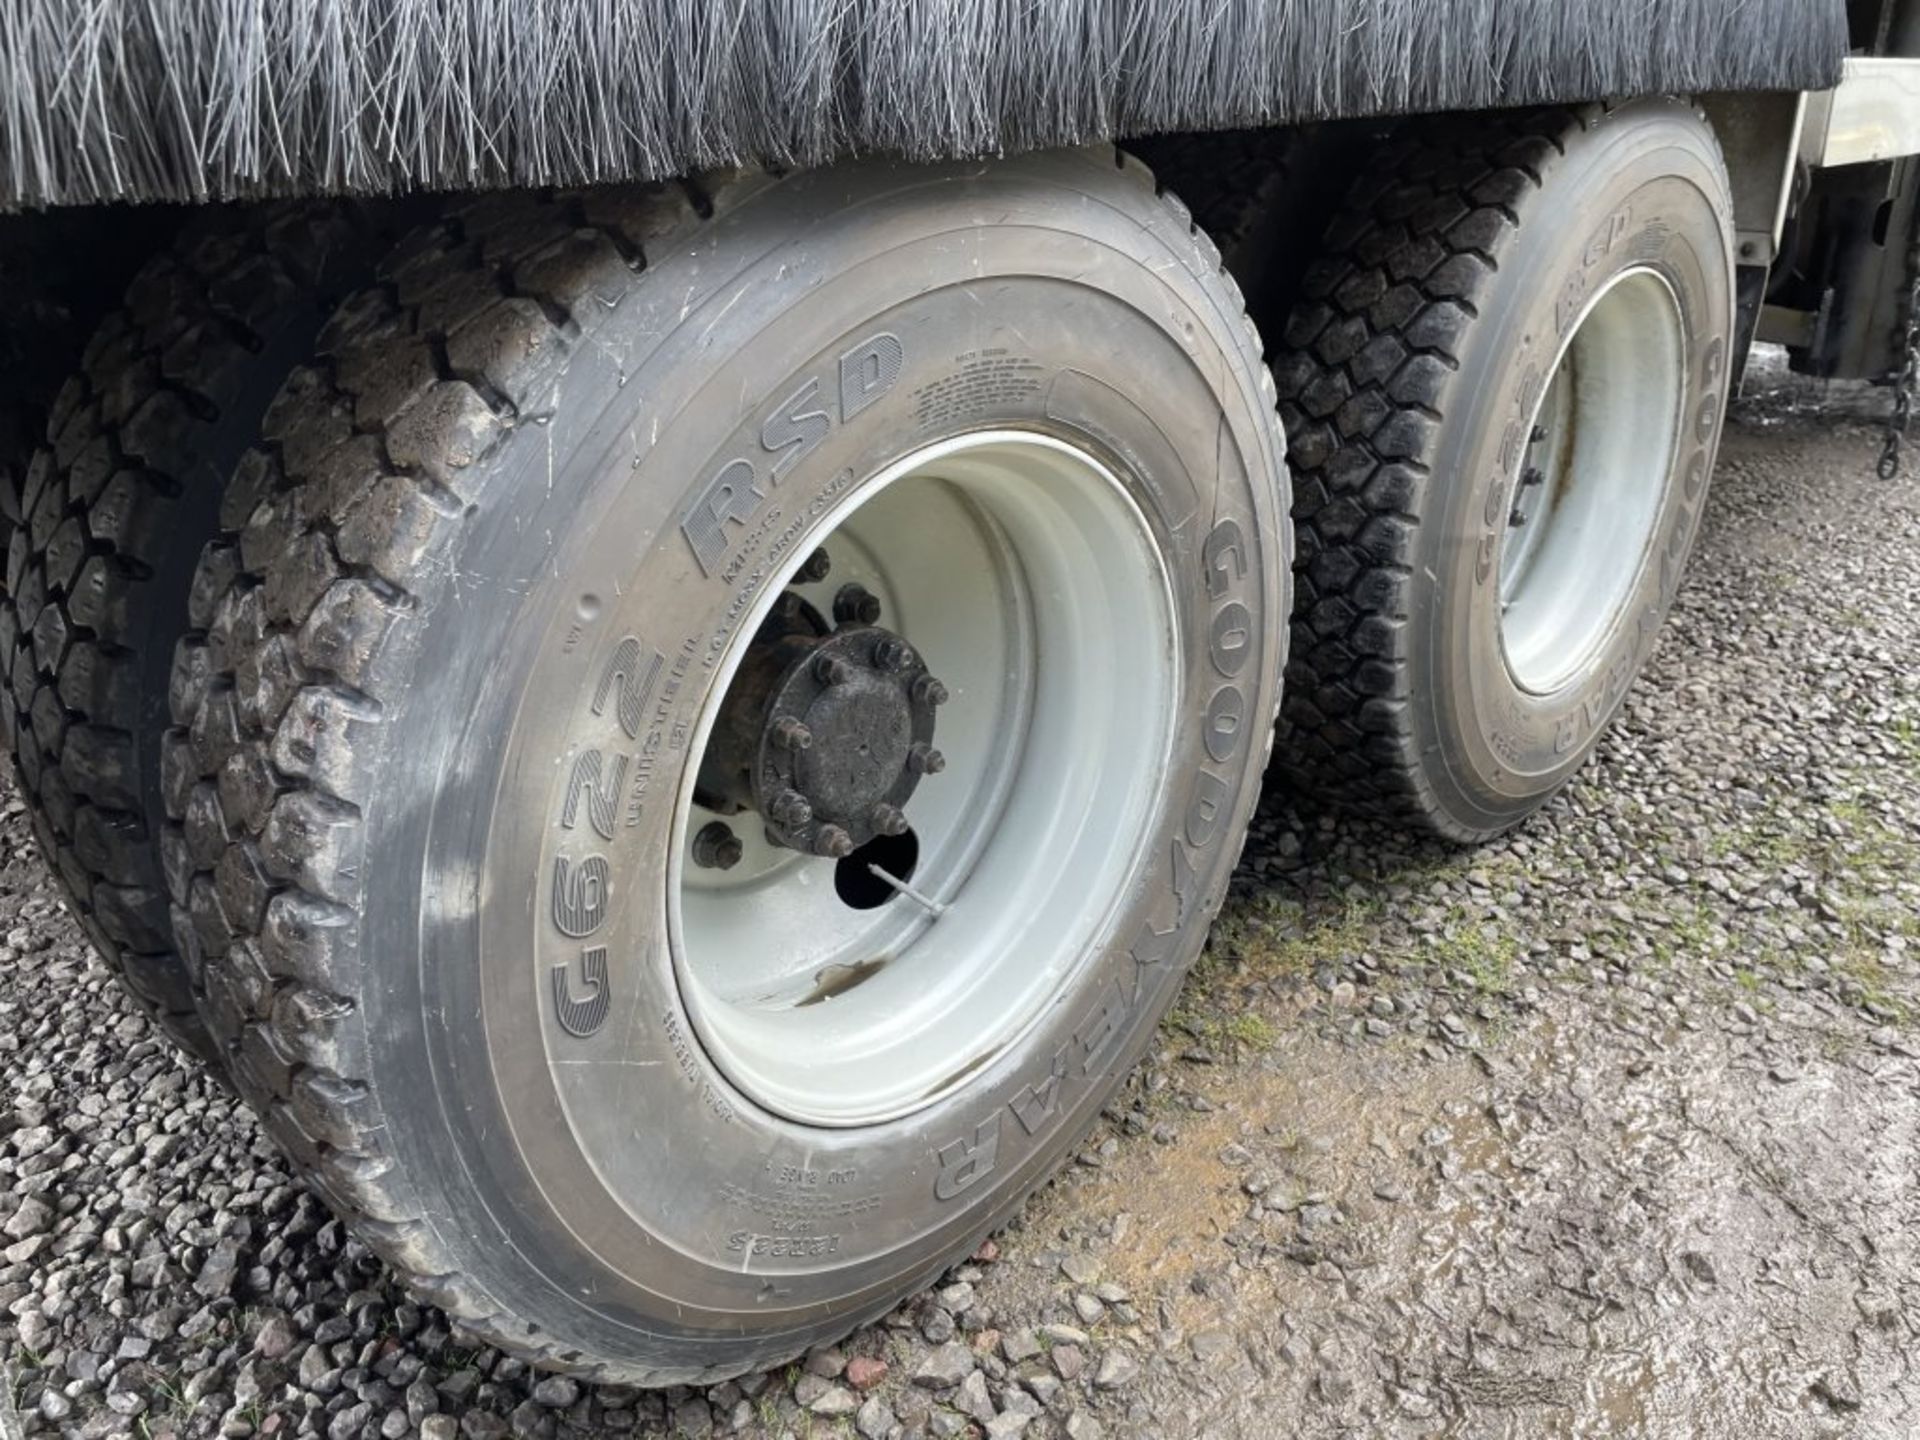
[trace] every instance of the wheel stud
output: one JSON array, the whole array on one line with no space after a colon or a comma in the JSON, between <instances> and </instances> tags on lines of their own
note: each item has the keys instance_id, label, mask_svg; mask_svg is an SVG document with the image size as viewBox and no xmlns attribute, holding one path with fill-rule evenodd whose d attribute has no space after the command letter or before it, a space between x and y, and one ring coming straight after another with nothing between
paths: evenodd
<instances>
[{"instance_id":1,"label":"wheel stud","mask_svg":"<svg viewBox=\"0 0 1920 1440\"><path fill-rule=\"evenodd\" d=\"M916 742L909 749L906 759L906 764L909 771L917 775L930 775L937 774L944 770L946 763L945 758L940 751L925 743Z\"/></svg>"},{"instance_id":2,"label":"wheel stud","mask_svg":"<svg viewBox=\"0 0 1920 1440\"><path fill-rule=\"evenodd\" d=\"M744 855L743 843L725 822L714 821L704 825L694 838L691 849L694 862L700 867L728 870L739 864Z\"/></svg>"},{"instance_id":3,"label":"wheel stud","mask_svg":"<svg viewBox=\"0 0 1920 1440\"><path fill-rule=\"evenodd\" d=\"M890 837L902 835L908 830L909 824L906 817L899 807L884 802L874 806L869 817L874 830L877 834Z\"/></svg>"},{"instance_id":4,"label":"wheel stud","mask_svg":"<svg viewBox=\"0 0 1920 1440\"><path fill-rule=\"evenodd\" d=\"M1509 516L1509 528L1516 528L1525 524L1528 518L1521 509L1521 500L1527 490L1543 485L1545 478L1543 473L1538 467L1530 466L1523 472L1516 491L1515 500Z\"/></svg>"},{"instance_id":5,"label":"wheel stud","mask_svg":"<svg viewBox=\"0 0 1920 1440\"><path fill-rule=\"evenodd\" d=\"M792 751L804 751L812 745L812 733L805 724L793 716L781 716L775 720L771 735L773 742L782 749Z\"/></svg>"},{"instance_id":6,"label":"wheel stud","mask_svg":"<svg viewBox=\"0 0 1920 1440\"><path fill-rule=\"evenodd\" d=\"M899 672L912 663L914 657L911 647L899 639L890 637L877 642L873 651L873 662L882 671Z\"/></svg>"},{"instance_id":7,"label":"wheel stud","mask_svg":"<svg viewBox=\"0 0 1920 1440\"><path fill-rule=\"evenodd\" d=\"M817 679L822 683L829 686L845 685L854 679L854 670L851 664L839 656L831 654L821 654L817 659L814 669Z\"/></svg>"},{"instance_id":8,"label":"wheel stud","mask_svg":"<svg viewBox=\"0 0 1920 1440\"><path fill-rule=\"evenodd\" d=\"M788 790L775 799L769 809L770 817L779 825L789 830L797 830L810 822L813 814L810 802L796 790Z\"/></svg>"},{"instance_id":9,"label":"wheel stud","mask_svg":"<svg viewBox=\"0 0 1920 1440\"><path fill-rule=\"evenodd\" d=\"M852 853L855 847L852 837L841 827L829 824L821 827L815 838L814 846L816 853L827 858L840 859Z\"/></svg>"},{"instance_id":10,"label":"wheel stud","mask_svg":"<svg viewBox=\"0 0 1920 1440\"><path fill-rule=\"evenodd\" d=\"M831 570L831 561L827 552L822 548L814 551L802 564L796 572L794 578L797 583L816 583L827 578Z\"/></svg>"},{"instance_id":11,"label":"wheel stud","mask_svg":"<svg viewBox=\"0 0 1920 1440\"><path fill-rule=\"evenodd\" d=\"M945 704L949 698L949 692L943 683L929 674L923 674L913 682L911 693L914 701L936 707Z\"/></svg>"},{"instance_id":12,"label":"wheel stud","mask_svg":"<svg viewBox=\"0 0 1920 1440\"><path fill-rule=\"evenodd\" d=\"M881 601L858 583L850 583L841 587L834 599L833 610L836 623L875 625L882 613Z\"/></svg>"}]
</instances>

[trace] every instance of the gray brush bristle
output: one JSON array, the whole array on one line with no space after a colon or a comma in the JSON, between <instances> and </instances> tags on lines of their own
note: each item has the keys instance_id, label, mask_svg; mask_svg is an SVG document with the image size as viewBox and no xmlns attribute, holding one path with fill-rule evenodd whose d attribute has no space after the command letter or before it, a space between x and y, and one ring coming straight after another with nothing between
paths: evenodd
<instances>
[{"instance_id":1,"label":"gray brush bristle","mask_svg":"<svg viewBox=\"0 0 1920 1440\"><path fill-rule=\"evenodd\" d=\"M741 160L795 167L874 150L921 158L988 153L1168 131L1709 89L1812 89L1833 84L1847 41L1844 0L0 0L0 205L654 179Z\"/></svg>"}]
</instances>

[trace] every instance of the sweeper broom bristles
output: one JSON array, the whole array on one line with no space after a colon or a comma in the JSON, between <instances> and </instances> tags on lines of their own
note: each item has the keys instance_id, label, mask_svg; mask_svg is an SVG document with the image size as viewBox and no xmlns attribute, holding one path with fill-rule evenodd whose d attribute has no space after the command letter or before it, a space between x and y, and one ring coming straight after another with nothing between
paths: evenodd
<instances>
[{"instance_id":1,"label":"sweeper broom bristles","mask_svg":"<svg viewBox=\"0 0 1920 1440\"><path fill-rule=\"evenodd\" d=\"M0 205L650 179L740 160L801 166L864 150L927 158L1076 143L1160 131L1708 89L1813 88L1833 83L1847 42L1843 0L113 0L0 0Z\"/></svg>"}]
</instances>

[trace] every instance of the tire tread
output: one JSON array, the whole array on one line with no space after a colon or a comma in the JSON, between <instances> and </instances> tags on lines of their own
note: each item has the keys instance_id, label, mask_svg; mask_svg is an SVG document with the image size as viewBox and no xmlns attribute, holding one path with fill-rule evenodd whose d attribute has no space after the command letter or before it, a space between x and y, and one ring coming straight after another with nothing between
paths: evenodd
<instances>
[{"instance_id":1,"label":"tire tread","mask_svg":"<svg viewBox=\"0 0 1920 1440\"><path fill-rule=\"evenodd\" d=\"M1479 839L1445 811L1429 781L1413 728L1409 638L1417 535L1434 493L1432 460L1450 409L1467 337L1529 211L1575 134L1605 113L1590 107L1421 120L1387 139L1332 221L1280 338L1274 368L1294 485L1292 510L1297 541L1291 655L1283 691L1276 771L1294 790L1349 811L1458 840Z\"/></svg>"},{"instance_id":2,"label":"tire tread","mask_svg":"<svg viewBox=\"0 0 1920 1440\"><path fill-rule=\"evenodd\" d=\"M559 1370L612 1379L517 1319L458 1268L427 1217L429 1209L395 1159L360 1017L361 829L389 699L405 686L411 658L410 613L447 583L446 559L466 510L481 499L474 471L514 429L540 418L530 410L578 337L574 308L623 293L646 260L636 234L655 244L701 223L682 188L654 187L619 204L606 197L492 196L461 204L409 235L381 266L378 284L344 301L321 336L317 359L291 376L270 408L260 444L239 464L222 509L222 532L205 547L193 589L201 628L176 647L169 754L168 878L174 930L205 976L204 1016L241 1090L297 1166L407 1282L477 1335Z\"/></svg>"},{"instance_id":3,"label":"tire tread","mask_svg":"<svg viewBox=\"0 0 1920 1440\"><path fill-rule=\"evenodd\" d=\"M142 635L134 616L157 600L146 592L164 557L195 538L180 536L175 503L188 487L217 483L200 458L270 326L292 296L317 283L326 245L341 243L350 215L339 207L273 206L238 224L223 216L192 226L133 278L123 306L99 324L50 410L47 439L32 456L21 492L22 523L9 538L6 596L0 603L0 661L9 694L0 715L15 744L21 788L42 843L84 930L130 995L184 1051L217 1064L218 1052L195 1013L190 975L171 945L164 878L138 776L152 737L142 714Z\"/></svg>"}]
</instances>

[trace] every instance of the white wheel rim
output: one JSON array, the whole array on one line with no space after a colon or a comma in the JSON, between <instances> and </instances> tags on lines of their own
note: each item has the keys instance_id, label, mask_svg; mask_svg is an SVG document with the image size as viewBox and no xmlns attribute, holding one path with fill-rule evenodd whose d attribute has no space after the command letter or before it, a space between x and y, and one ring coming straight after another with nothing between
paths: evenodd
<instances>
[{"instance_id":1,"label":"white wheel rim","mask_svg":"<svg viewBox=\"0 0 1920 1440\"><path fill-rule=\"evenodd\" d=\"M1586 670L1613 637L1646 565L1667 499L1680 438L1686 343L1678 301L1667 280L1643 266L1621 273L1592 299L1564 345L1532 422L1532 440L1515 478L1500 559L1500 636L1508 671L1520 689L1542 695L1555 693Z\"/></svg>"},{"instance_id":2,"label":"white wheel rim","mask_svg":"<svg viewBox=\"0 0 1920 1440\"><path fill-rule=\"evenodd\" d=\"M1168 758L1179 699L1170 583L1146 520L1113 473L1087 452L1045 435L1000 431L963 436L909 456L861 488L793 548L725 657L700 720L678 806L668 881L671 942L681 991L701 1040L732 1083L765 1108L805 1124L844 1126L880 1123L936 1101L1011 1045L1068 991L1131 882ZM906 809L919 850L909 895L855 910L836 889L836 863L772 845L752 812L727 818L745 857L729 870L702 868L692 859L692 838L716 817L694 802L694 781L724 695L760 622L815 547L826 549L834 567L825 582L792 586L827 614L836 589L856 580L883 602L882 624L914 646L951 691L934 735L947 769L923 780Z\"/></svg>"}]
</instances>

